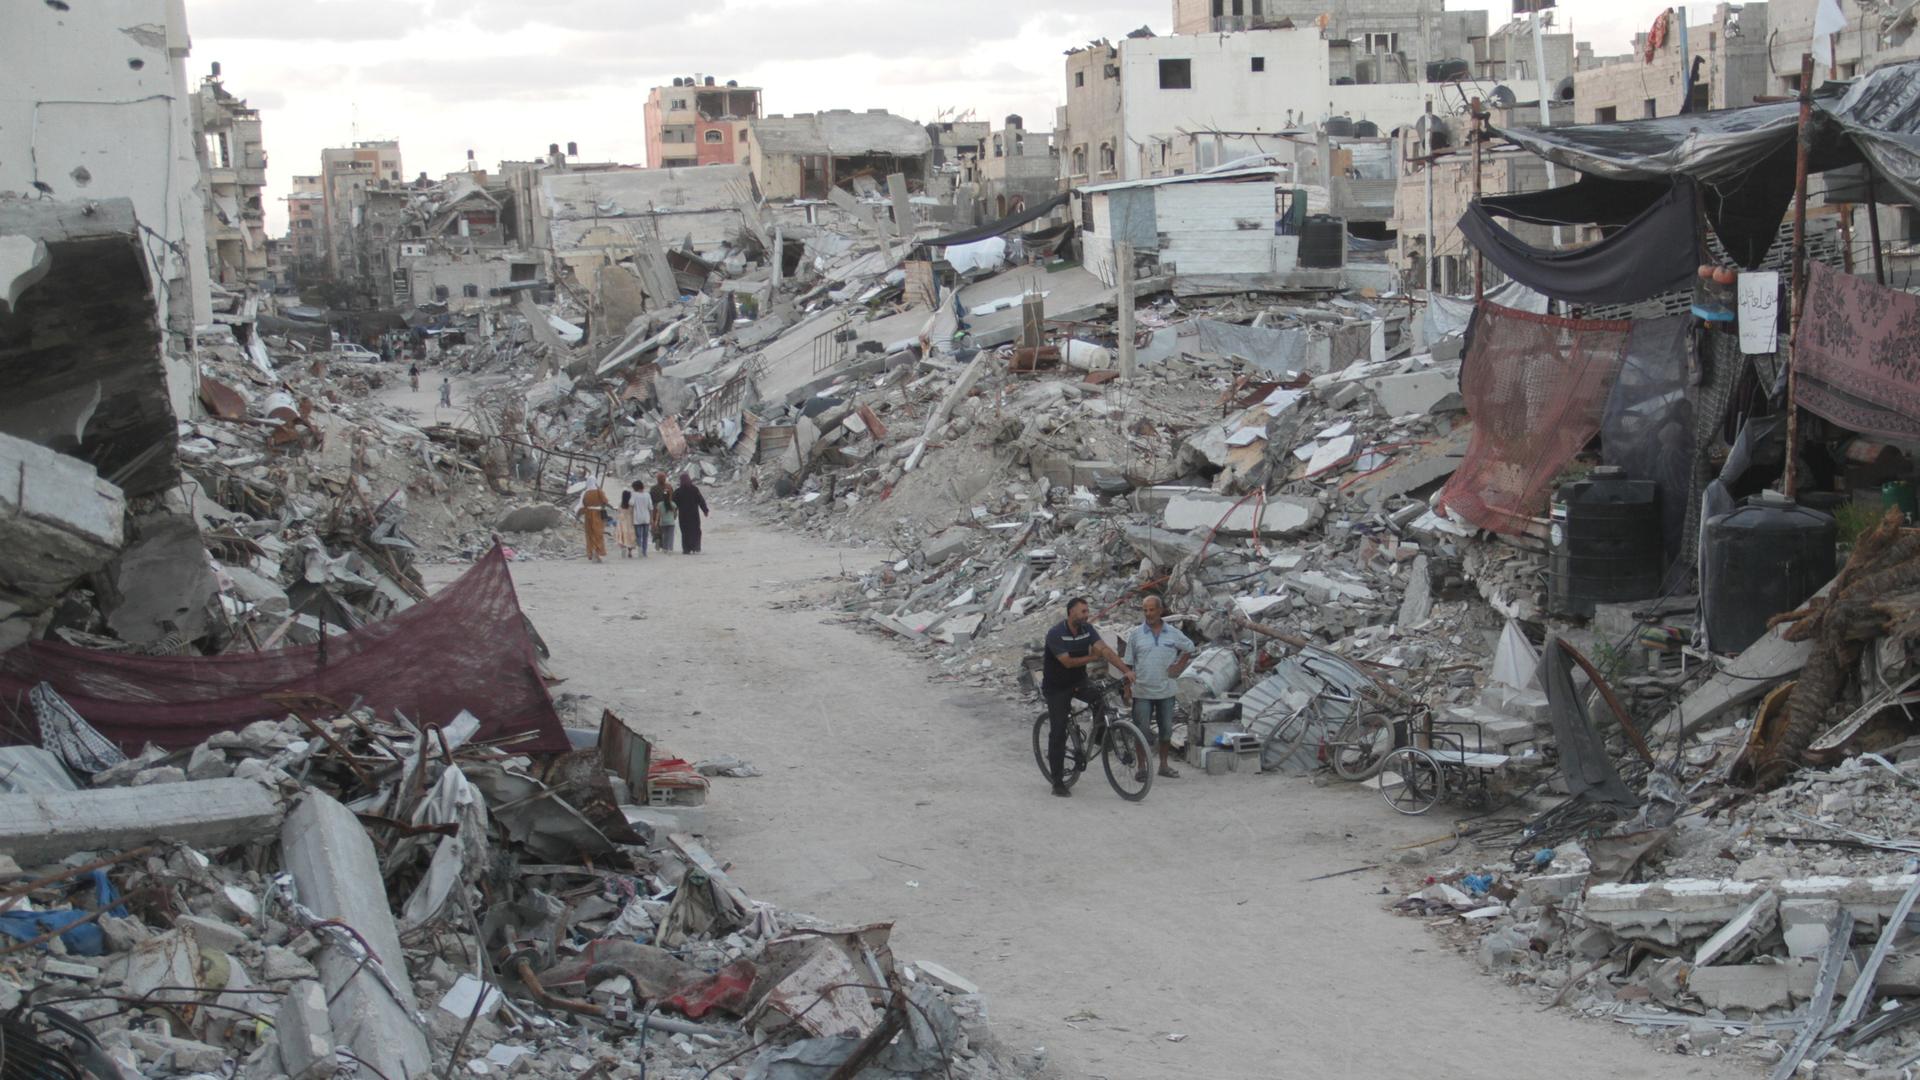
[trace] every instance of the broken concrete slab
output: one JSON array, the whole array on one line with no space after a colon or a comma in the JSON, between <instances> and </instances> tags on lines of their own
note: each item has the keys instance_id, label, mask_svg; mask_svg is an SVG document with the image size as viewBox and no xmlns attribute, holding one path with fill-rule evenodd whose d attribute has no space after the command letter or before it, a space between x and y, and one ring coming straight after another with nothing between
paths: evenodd
<instances>
[{"instance_id":1,"label":"broken concrete slab","mask_svg":"<svg viewBox=\"0 0 1920 1080\"><path fill-rule=\"evenodd\" d=\"M1754 899L1750 904L1698 947L1693 962L1697 968L1743 958L1777 926L1780 906L1778 895L1770 889Z\"/></svg>"},{"instance_id":2,"label":"broken concrete slab","mask_svg":"<svg viewBox=\"0 0 1920 1080\"><path fill-rule=\"evenodd\" d=\"M275 1015L275 1033L282 1070L294 1080L308 1080L332 1073L337 1062L325 991L319 981L303 980L289 987Z\"/></svg>"},{"instance_id":3,"label":"broken concrete slab","mask_svg":"<svg viewBox=\"0 0 1920 1080\"><path fill-rule=\"evenodd\" d=\"M1177 533L1212 529L1217 536L1244 537L1259 534L1264 538L1296 535L1317 523L1325 512L1316 500L1287 496L1274 496L1263 501L1192 492L1173 496L1161 512L1164 528Z\"/></svg>"},{"instance_id":4,"label":"broken concrete slab","mask_svg":"<svg viewBox=\"0 0 1920 1080\"><path fill-rule=\"evenodd\" d=\"M1376 405L1387 416L1423 415L1464 410L1464 402L1458 390L1459 372L1456 364L1447 366L1364 379L1359 384L1372 394Z\"/></svg>"},{"instance_id":5,"label":"broken concrete slab","mask_svg":"<svg viewBox=\"0 0 1920 1080\"><path fill-rule=\"evenodd\" d=\"M414 1020L417 1006L393 917L372 841L355 815L331 796L310 791L286 819L281 835L284 866L293 879L299 901L322 919L335 919L353 928L377 957L385 958L385 979L358 977L363 959L340 949L329 949L318 956L321 979L331 1003L327 1008L336 1046L345 1046L372 1068L390 1077L423 1075L434 1067L425 1036Z\"/></svg>"},{"instance_id":6,"label":"broken concrete slab","mask_svg":"<svg viewBox=\"0 0 1920 1080\"><path fill-rule=\"evenodd\" d=\"M1428 557L1424 554L1416 557L1411 566L1407 584L1397 616L1397 624L1403 631L1423 625L1432 614L1433 598Z\"/></svg>"},{"instance_id":7,"label":"broken concrete slab","mask_svg":"<svg viewBox=\"0 0 1920 1080\"><path fill-rule=\"evenodd\" d=\"M0 487L0 549L8 552L4 575L0 577L0 597L30 611L37 611L78 579L103 567L124 545L125 498L120 489L100 478L89 463L9 435L0 434L0 473L9 481Z\"/></svg>"},{"instance_id":8,"label":"broken concrete slab","mask_svg":"<svg viewBox=\"0 0 1920 1080\"><path fill-rule=\"evenodd\" d=\"M1915 874L1862 877L1831 876L1782 879L1777 882L1684 878L1637 884L1596 884L1588 890L1582 908L1582 917L1621 936L1656 941L1669 946L1705 937L1737 917L1743 909L1769 889L1777 891L1783 905L1796 900L1834 900L1844 907L1858 922L1874 927L1889 917L1915 880Z\"/></svg>"},{"instance_id":9,"label":"broken concrete slab","mask_svg":"<svg viewBox=\"0 0 1920 1080\"><path fill-rule=\"evenodd\" d=\"M1817 958L1822 954L1831 935L1834 922L1839 916L1840 906L1837 901L1828 899L1795 899L1779 904L1779 924L1789 956L1796 958Z\"/></svg>"},{"instance_id":10,"label":"broken concrete slab","mask_svg":"<svg viewBox=\"0 0 1920 1080\"><path fill-rule=\"evenodd\" d=\"M920 552L928 566L936 566L966 551L972 544L977 534L972 530L956 525L929 539L922 545Z\"/></svg>"},{"instance_id":11,"label":"broken concrete slab","mask_svg":"<svg viewBox=\"0 0 1920 1080\"><path fill-rule=\"evenodd\" d=\"M1784 637L1786 625L1771 630L1729 662L1721 666L1707 682L1693 690L1674 711L1661 721L1652 735L1670 737L1697 729L1718 719L1736 707L1762 696L1779 682L1805 666L1815 645L1812 641L1787 641Z\"/></svg>"},{"instance_id":12,"label":"broken concrete slab","mask_svg":"<svg viewBox=\"0 0 1920 1080\"><path fill-rule=\"evenodd\" d=\"M1200 537L1128 522L1122 528L1123 539L1137 552L1160 566L1171 568L1183 559L1198 555L1204 543Z\"/></svg>"},{"instance_id":13,"label":"broken concrete slab","mask_svg":"<svg viewBox=\"0 0 1920 1080\"><path fill-rule=\"evenodd\" d=\"M282 811L268 790L250 780L216 779L136 788L106 788L54 794L0 796L0 849L23 864L64 857L78 851L123 849L163 838L206 850L246 842L269 835L281 821Z\"/></svg>"},{"instance_id":14,"label":"broken concrete slab","mask_svg":"<svg viewBox=\"0 0 1920 1080\"><path fill-rule=\"evenodd\" d=\"M1470 424L1463 423L1446 434L1435 437L1418 446L1395 451L1392 460L1382 468L1356 480L1344 493L1366 507L1377 509L1384 507L1393 499L1436 483L1453 474L1464 459L1472 428Z\"/></svg>"},{"instance_id":15,"label":"broken concrete slab","mask_svg":"<svg viewBox=\"0 0 1920 1080\"><path fill-rule=\"evenodd\" d=\"M1695 967L1687 974L1686 987L1708 1008L1733 1013L1758 1013L1787 1008L1796 1002L1811 999L1818 975L1818 962L1810 960L1793 960L1785 963L1759 963L1713 967Z\"/></svg>"},{"instance_id":16,"label":"broken concrete slab","mask_svg":"<svg viewBox=\"0 0 1920 1080\"><path fill-rule=\"evenodd\" d=\"M190 517L153 513L134 523L138 538L107 569L112 586L102 605L109 626L119 638L137 644L152 644L174 633L188 641L201 635L208 624L208 602L218 590L197 523Z\"/></svg>"}]
</instances>

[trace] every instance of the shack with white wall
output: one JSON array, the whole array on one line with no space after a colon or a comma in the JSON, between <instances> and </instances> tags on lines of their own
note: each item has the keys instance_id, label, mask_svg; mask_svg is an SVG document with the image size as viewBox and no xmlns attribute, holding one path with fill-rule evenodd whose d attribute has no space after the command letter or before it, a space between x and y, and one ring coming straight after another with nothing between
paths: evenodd
<instances>
[{"instance_id":1,"label":"shack with white wall","mask_svg":"<svg viewBox=\"0 0 1920 1080\"><path fill-rule=\"evenodd\" d=\"M1316 212L1326 207L1324 188L1316 193L1292 184L1287 169L1270 166L1094 185L1076 189L1074 205L1084 267L1109 286L1117 283L1116 243L1132 244L1137 278L1171 277L1193 283L1240 285L1251 288L1387 286L1383 263L1381 275L1347 265L1345 222Z\"/></svg>"}]
</instances>

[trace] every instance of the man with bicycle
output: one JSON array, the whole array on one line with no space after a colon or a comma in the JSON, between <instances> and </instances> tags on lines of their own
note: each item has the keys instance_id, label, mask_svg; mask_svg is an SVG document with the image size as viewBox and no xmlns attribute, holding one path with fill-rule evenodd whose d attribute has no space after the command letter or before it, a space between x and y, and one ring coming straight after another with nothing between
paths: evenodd
<instances>
[{"instance_id":1,"label":"man with bicycle","mask_svg":"<svg viewBox=\"0 0 1920 1080\"><path fill-rule=\"evenodd\" d=\"M1046 635L1041 690L1048 709L1048 763L1054 796L1070 797L1071 792L1064 775L1069 715L1075 698L1088 704L1094 716L1094 742L1100 738L1108 721L1103 693L1088 681L1087 665L1103 659L1114 666L1130 684L1134 673L1104 641L1090 621L1090 608L1084 597L1075 597L1068 601L1065 620L1051 628Z\"/></svg>"}]
</instances>

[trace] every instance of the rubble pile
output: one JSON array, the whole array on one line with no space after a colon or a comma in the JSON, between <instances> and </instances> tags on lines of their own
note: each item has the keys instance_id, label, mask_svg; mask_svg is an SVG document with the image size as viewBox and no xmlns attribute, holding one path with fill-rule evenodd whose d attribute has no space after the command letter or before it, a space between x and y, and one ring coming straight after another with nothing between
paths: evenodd
<instances>
[{"instance_id":1,"label":"rubble pile","mask_svg":"<svg viewBox=\"0 0 1920 1080\"><path fill-rule=\"evenodd\" d=\"M471 713L424 733L357 708L335 716L317 709L220 733L189 749L82 757L31 747L6 748L10 794L0 795L6 910L0 912L0 1007L7 1009L8 1060L31 1059L69 1075L415 1076L423 1074L802 1078L858 1060L887 1076L1023 1077L1038 1063L1012 1060L991 1038L978 988L936 963L897 961L888 947L889 924L840 929L747 897L680 821L711 782L687 761L654 757L644 738L607 713L595 748L537 759L476 739L482 725ZM700 767L718 775L754 775L748 764L728 759ZM107 745L76 719L74 745Z\"/></svg>"}]
</instances>

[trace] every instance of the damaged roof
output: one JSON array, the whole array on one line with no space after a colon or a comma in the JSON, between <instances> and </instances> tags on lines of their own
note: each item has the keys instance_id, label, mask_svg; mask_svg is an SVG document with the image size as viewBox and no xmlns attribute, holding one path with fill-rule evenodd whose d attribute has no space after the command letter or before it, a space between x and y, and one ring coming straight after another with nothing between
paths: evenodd
<instances>
[{"instance_id":1,"label":"damaged roof","mask_svg":"<svg viewBox=\"0 0 1920 1080\"><path fill-rule=\"evenodd\" d=\"M742 192L749 192L747 167L738 165L712 165L703 167L628 169L593 172L547 173L539 181L550 219L575 220L647 215L662 212L696 212L739 209Z\"/></svg>"},{"instance_id":2,"label":"damaged roof","mask_svg":"<svg viewBox=\"0 0 1920 1080\"><path fill-rule=\"evenodd\" d=\"M904 157L920 156L931 152L932 144L925 128L913 121L879 110L858 113L847 110L831 111L790 117L776 116L752 120L751 125L755 139L766 152L780 154L847 156L882 154Z\"/></svg>"}]
</instances>

